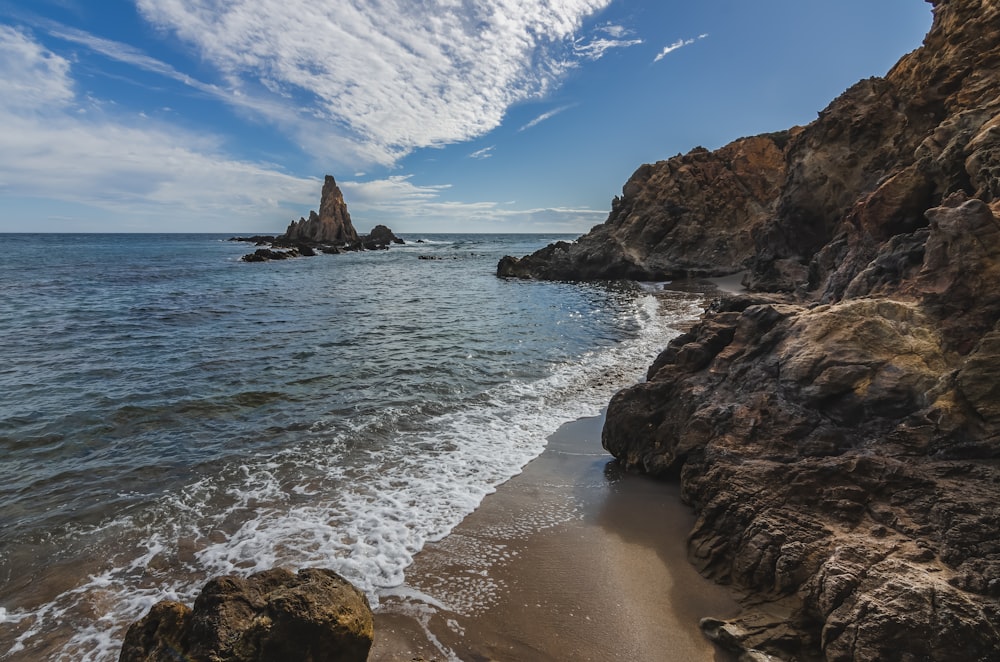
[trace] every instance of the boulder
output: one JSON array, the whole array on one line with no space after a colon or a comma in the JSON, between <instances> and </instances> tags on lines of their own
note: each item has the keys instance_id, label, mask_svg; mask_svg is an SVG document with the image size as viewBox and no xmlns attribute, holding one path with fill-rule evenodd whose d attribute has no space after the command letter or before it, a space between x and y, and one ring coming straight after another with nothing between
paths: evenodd
<instances>
[{"instance_id":1,"label":"boulder","mask_svg":"<svg viewBox=\"0 0 1000 662\"><path fill-rule=\"evenodd\" d=\"M275 260L283 260L299 256L299 250L294 248L287 250L274 250L267 248L259 248L253 253L242 256L241 260L245 262L261 262Z\"/></svg>"},{"instance_id":2,"label":"boulder","mask_svg":"<svg viewBox=\"0 0 1000 662\"><path fill-rule=\"evenodd\" d=\"M119 658L120 662L171 662L181 659L197 662L267 662L275 660L328 660L334 662L362 662L367 659L373 636L373 617L365 596L333 571L324 569L304 569L295 574L283 569L272 569L245 578L226 576L210 580L196 600L193 610L174 601L155 604L146 616L129 627Z\"/></svg>"},{"instance_id":3,"label":"boulder","mask_svg":"<svg viewBox=\"0 0 1000 662\"><path fill-rule=\"evenodd\" d=\"M375 226L367 236L367 241L372 243L385 245L394 244L400 245L405 244L404 240L396 236L391 229L384 225L379 224Z\"/></svg>"}]
</instances>

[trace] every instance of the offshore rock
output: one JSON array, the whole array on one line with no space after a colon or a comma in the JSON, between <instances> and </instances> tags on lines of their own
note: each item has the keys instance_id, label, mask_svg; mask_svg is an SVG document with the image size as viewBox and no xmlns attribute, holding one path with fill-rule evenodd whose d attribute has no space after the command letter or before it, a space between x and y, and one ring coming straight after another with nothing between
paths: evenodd
<instances>
[{"instance_id":1,"label":"offshore rock","mask_svg":"<svg viewBox=\"0 0 1000 662\"><path fill-rule=\"evenodd\" d=\"M181 659L197 662L262 662L274 660L329 660L335 662L362 662L367 659L373 636L373 617L365 596L333 571L322 569L304 569L295 574L283 569L272 569L245 578L227 576L211 580L196 600L193 610L179 603L166 601L154 605L146 616L129 627L119 658L120 662L171 662Z\"/></svg>"},{"instance_id":2,"label":"offshore rock","mask_svg":"<svg viewBox=\"0 0 1000 662\"><path fill-rule=\"evenodd\" d=\"M623 196L614 199L608 220L573 243L557 242L523 258L504 257L498 265L498 276L567 280L614 279L662 280L692 276L713 276L733 274L747 267L754 255L753 232L764 224L771 214L785 175L784 145L798 130L738 140L712 153L700 147L685 155L638 168L623 188Z\"/></svg>"},{"instance_id":3,"label":"offshore rock","mask_svg":"<svg viewBox=\"0 0 1000 662\"><path fill-rule=\"evenodd\" d=\"M291 222L285 233L280 239L290 244L298 242L314 244L345 244L358 241L358 235L354 227L341 191L337 185L333 176L326 175L322 192L319 213L311 212L309 218Z\"/></svg>"},{"instance_id":4,"label":"offshore rock","mask_svg":"<svg viewBox=\"0 0 1000 662\"><path fill-rule=\"evenodd\" d=\"M267 248L261 248L252 253L242 256L241 260L245 262L261 262L275 260L282 260L297 257L301 254L308 255L308 253L300 253L298 249L282 250L274 250Z\"/></svg>"},{"instance_id":5,"label":"offshore rock","mask_svg":"<svg viewBox=\"0 0 1000 662\"><path fill-rule=\"evenodd\" d=\"M341 191L332 176L327 175L323 186L319 213L312 211L308 219L302 218L289 224L285 234L277 236L258 235L247 237L232 237L230 241L241 241L270 246L241 257L244 262L261 262L303 256L314 256L319 253L338 254L346 251L381 250L392 244L406 243L384 225L376 225L368 235L357 235Z\"/></svg>"},{"instance_id":6,"label":"offshore rock","mask_svg":"<svg viewBox=\"0 0 1000 662\"><path fill-rule=\"evenodd\" d=\"M404 240L396 236L391 229L384 225L379 224L375 226L368 235L363 236L356 242L360 248L367 250L377 250L386 249L391 244L405 244Z\"/></svg>"}]
</instances>

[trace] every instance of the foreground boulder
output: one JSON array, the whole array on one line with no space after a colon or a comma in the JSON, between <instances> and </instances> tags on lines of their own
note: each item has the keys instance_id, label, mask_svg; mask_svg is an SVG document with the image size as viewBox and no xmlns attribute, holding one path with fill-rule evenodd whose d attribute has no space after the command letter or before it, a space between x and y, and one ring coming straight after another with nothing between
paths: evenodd
<instances>
[{"instance_id":1,"label":"foreground boulder","mask_svg":"<svg viewBox=\"0 0 1000 662\"><path fill-rule=\"evenodd\" d=\"M333 571L324 569L304 569L295 574L283 569L272 569L245 578L227 576L211 580L196 600L193 610L179 603L167 601L154 605L146 616L129 627L119 658L120 662L173 662L180 659L196 662L264 662L278 660L361 662L367 659L373 636L373 617L365 596Z\"/></svg>"}]
</instances>

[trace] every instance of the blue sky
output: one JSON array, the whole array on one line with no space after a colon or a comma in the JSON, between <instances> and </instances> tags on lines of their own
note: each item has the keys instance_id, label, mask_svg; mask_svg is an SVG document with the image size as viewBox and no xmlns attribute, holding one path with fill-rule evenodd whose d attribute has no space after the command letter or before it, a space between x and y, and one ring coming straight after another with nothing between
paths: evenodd
<instances>
[{"instance_id":1,"label":"blue sky","mask_svg":"<svg viewBox=\"0 0 1000 662\"><path fill-rule=\"evenodd\" d=\"M807 123L839 93L861 78L885 74L900 56L918 47L931 22L931 6L920 0L842 0L838 2L711 0L696 3L667 0L48 0L0 0L0 231L159 232L276 232L317 206L324 174L337 177L359 232L383 222L399 232L584 232L607 217L611 199L640 164L664 159L700 145L712 149L739 137Z\"/></svg>"}]
</instances>

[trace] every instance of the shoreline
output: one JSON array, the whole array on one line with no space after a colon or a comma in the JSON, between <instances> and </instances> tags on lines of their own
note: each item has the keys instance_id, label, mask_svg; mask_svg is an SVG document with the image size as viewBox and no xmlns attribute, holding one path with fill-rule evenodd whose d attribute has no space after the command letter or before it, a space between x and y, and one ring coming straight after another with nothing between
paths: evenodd
<instances>
[{"instance_id":1,"label":"shoreline","mask_svg":"<svg viewBox=\"0 0 1000 662\"><path fill-rule=\"evenodd\" d=\"M375 618L375 640L369 660L590 660L725 661L733 659L713 645L701 634L697 621L706 616L729 618L740 611L731 591L701 576L687 560L687 536L695 517L680 500L678 485L620 472L600 443L603 415L568 422L549 438L544 452L491 495L444 539L427 544L407 571L404 585L382 592Z\"/></svg>"}]
</instances>

